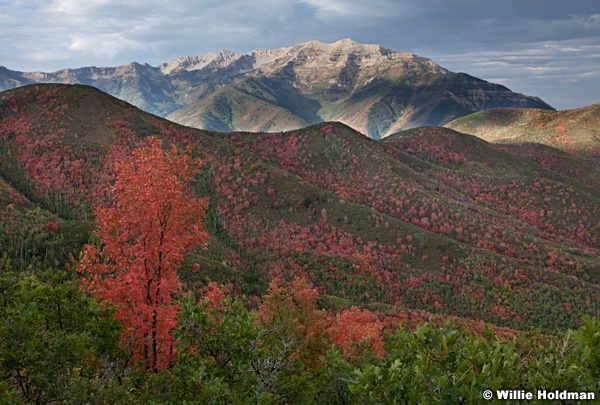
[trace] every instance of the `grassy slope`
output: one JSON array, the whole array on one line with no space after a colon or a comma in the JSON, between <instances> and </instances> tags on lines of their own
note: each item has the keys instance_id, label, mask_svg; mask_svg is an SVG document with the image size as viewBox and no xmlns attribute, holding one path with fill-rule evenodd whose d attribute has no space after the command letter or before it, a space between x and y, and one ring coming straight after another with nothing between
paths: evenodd
<instances>
[{"instance_id":1,"label":"grassy slope","mask_svg":"<svg viewBox=\"0 0 600 405\"><path fill-rule=\"evenodd\" d=\"M490 143L481 137L460 132L450 128L442 127L421 127L393 134L383 141L388 142L399 142L407 145L411 143L410 139L427 139L427 143L434 144L440 143L444 144L444 150L462 155L465 159L477 163L480 170L485 166L492 170L496 176L500 174L506 176L518 174L523 175L537 176L541 165L545 170L546 175L551 175L550 172L584 183L593 189L598 187L600 179L600 169L596 166L577 159L577 156L551 146L530 142L512 142L507 140L499 143Z\"/></svg>"},{"instance_id":2,"label":"grassy slope","mask_svg":"<svg viewBox=\"0 0 600 405\"><path fill-rule=\"evenodd\" d=\"M594 164L600 157L600 104L594 104L586 107L572 110L552 111L533 109L519 109L507 108L487 110L456 119L444 126L462 132L472 134L491 142L532 142L548 145L584 157Z\"/></svg>"},{"instance_id":3,"label":"grassy slope","mask_svg":"<svg viewBox=\"0 0 600 405\"><path fill-rule=\"evenodd\" d=\"M324 304L335 307L357 304L379 309L396 319L426 318L431 314L462 317L522 329L539 326L551 329L575 326L584 312L598 316L598 225L592 222L600 215L597 191L576 180L464 135L415 135L416 142L406 144L400 136L379 144L340 124L323 124L283 134L216 134L182 127L142 112L99 91L84 86L42 85L2 93L1 125L2 153L26 166L32 201L72 221L91 219L89 206L111 198L105 191L114 179L110 165L122 158L148 134L157 134L169 142L190 142L207 165L196 191L211 198L212 204L206 224L212 235L208 250L190 255L181 273L186 283L196 289L208 278L231 283L250 298L264 291L266 280L277 275L284 277L305 276L321 289ZM201 265L200 273L191 269L195 262ZM13 184L14 172L4 176Z\"/></svg>"},{"instance_id":4,"label":"grassy slope","mask_svg":"<svg viewBox=\"0 0 600 405\"><path fill-rule=\"evenodd\" d=\"M251 128L255 131L280 131L286 128L294 127L298 128L308 125L303 119L290 111L273 103L272 100L265 100L252 96L237 88L231 86L215 92L198 103L184 107L169 115L169 119L191 126L216 128L224 132L233 130L238 127Z\"/></svg>"}]
</instances>

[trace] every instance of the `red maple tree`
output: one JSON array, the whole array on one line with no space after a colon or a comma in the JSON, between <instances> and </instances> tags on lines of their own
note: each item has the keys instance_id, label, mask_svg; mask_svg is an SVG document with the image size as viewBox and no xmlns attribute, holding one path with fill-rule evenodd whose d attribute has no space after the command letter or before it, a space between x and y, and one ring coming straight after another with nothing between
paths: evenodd
<instances>
[{"instance_id":1,"label":"red maple tree","mask_svg":"<svg viewBox=\"0 0 600 405\"><path fill-rule=\"evenodd\" d=\"M341 348L343 354L348 358L359 355L365 349L355 344L366 344L373 354L380 356L384 356L382 331L384 324L378 320L375 314L365 309L361 309L353 306L350 310L346 310L337 315L331 330L333 337L333 343L337 345Z\"/></svg>"},{"instance_id":2,"label":"red maple tree","mask_svg":"<svg viewBox=\"0 0 600 405\"><path fill-rule=\"evenodd\" d=\"M176 271L184 259L184 253L198 246L203 246L208 237L202 221L208 206L208 200L195 198L190 187L195 175L199 172L202 161L191 157L189 148L180 154L174 145L168 151L163 149L161 141L153 137L147 137L145 146L135 150L132 159L116 165L117 180L113 192L117 203L110 208L96 207L95 212L97 227L95 233L101 240L101 249L92 244L84 246L84 256L77 270L89 276L82 284L85 291L91 292L99 301L108 301L116 307L115 317L123 325L122 344L131 350L133 361L142 361L146 370L156 372L170 365L174 358L173 336L178 308L173 301L174 296L181 292L182 287Z\"/></svg>"}]
</instances>

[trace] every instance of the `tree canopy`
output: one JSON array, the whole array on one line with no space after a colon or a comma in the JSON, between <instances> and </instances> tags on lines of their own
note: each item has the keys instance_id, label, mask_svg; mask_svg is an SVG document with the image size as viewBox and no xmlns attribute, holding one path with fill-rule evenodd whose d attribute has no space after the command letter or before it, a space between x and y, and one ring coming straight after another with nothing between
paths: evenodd
<instances>
[{"instance_id":1,"label":"tree canopy","mask_svg":"<svg viewBox=\"0 0 600 405\"><path fill-rule=\"evenodd\" d=\"M101 240L101 247L89 243L84 249L84 256L79 266L79 271L90 276L81 284L100 301L108 301L116 306L115 316L123 326L123 344L131 352L133 361L143 361L145 368L156 372L170 365L174 357L173 335L177 322L178 306L173 304L173 297L181 292L182 287L176 271L184 259L184 254L197 246L203 246L208 236L205 231L203 221L208 204L208 199L195 197L190 186L202 164L201 160L192 158L189 148L180 153L175 146L165 151L159 138L147 137L145 146L133 151L133 157L116 165L117 180L113 190L116 203L109 207L96 207L95 212L97 227L95 234Z\"/></svg>"}]
</instances>

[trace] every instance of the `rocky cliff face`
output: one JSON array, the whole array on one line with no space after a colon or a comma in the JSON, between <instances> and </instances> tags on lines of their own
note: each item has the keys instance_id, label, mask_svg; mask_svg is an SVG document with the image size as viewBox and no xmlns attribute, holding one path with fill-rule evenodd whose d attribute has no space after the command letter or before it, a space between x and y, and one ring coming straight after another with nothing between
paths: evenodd
<instances>
[{"instance_id":1,"label":"rocky cliff face","mask_svg":"<svg viewBox=\"0 0 600 405\"><path fill-rule=\"evenodd\" d=\"M257 49L244 55L228 51L212 52L201 56L180 58L156 67L134 63L121 67L67 69L52 73L23 73L0 68L0 90L38 82L81 83L91 85L153 113L189 126L220 131L277 131L293 129L324 121L340 121L374 138L380 138L402 129L425 125L441 125L455 118L480 110L496 107L533 107L547 109L552 108L538 98L515 93L503 86L491 83L460 73L450 72L429 59L387 49L377 45L365 45L346 39L330 44L314 41L278 49Z\"/></svg>"}]
</instances>

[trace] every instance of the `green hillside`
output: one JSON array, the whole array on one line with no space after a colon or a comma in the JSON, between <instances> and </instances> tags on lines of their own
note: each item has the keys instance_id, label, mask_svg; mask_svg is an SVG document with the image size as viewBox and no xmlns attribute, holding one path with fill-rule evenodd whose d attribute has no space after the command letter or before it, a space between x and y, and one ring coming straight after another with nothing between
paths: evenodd
<instances>
[{"instance_id":1,"label":"green hillside","mask_svg":"<svg viewBox=\"0 0 600 405\"><path fill-rule=\"evenodd\" d=\"M259 292L275 266L289 279L303 273L333 301L379 308L390 315L415 311L474 319L518 329L541 327L554 329L576 326L583 314L597 311L598 250L600 243L598 228L599 192L580 180L546 168L467 135L442 130L414 131L411 136L392 136L379 144L340 124L324 124L281 134L257 133L221 135L176 126L90 88L81 86L39 85L4 93L2 154L11 158L3 160L2 175L29 199L66 220L92 220L91 206L105 203L111 199L112 164L126 157L145 135L158 134L168 142L190 142L199 157L207 163L202 191L211 198L214 213L211 220L214 240L207 257L200 253L196 260L214 263L195 279L242 280L239 289ZM264 281L250 286L248 277Z\"/></svg>"},{"instance_id":2,"label":"green hillside","mask_svg":"<svg viewBox=\"0 0 600 405\"><path fill-rule=\"evenodd\" d=\"M477 137L439 127L418 128L375 141L340 123L323 123L288 132L216 133L183 127L147 113L86 85L32 85L0 93L0 402L7 403L186 403L386 403L392 398L406 403L477 402L483 390L509 387L597 392L599 381L598 355L600 254L600 196L597 167L578 161L576 156L546 146L489 143ZM102 246L93 209L114 207L117 165L133 163L147 136L154 136L205 163L192 184L194 196L210 198L204 224L209 238L187 254L177 273L183 292L157 304L164 309L175 301L173 327L166 331L175 349L160 367L152 368L134 356L145 350L120 321L112 305L80 290L91 280L81 268L84 244ZM218 119L225 123L227 107L250 108L226 101Z\"/></svg>"}]
</instances>

